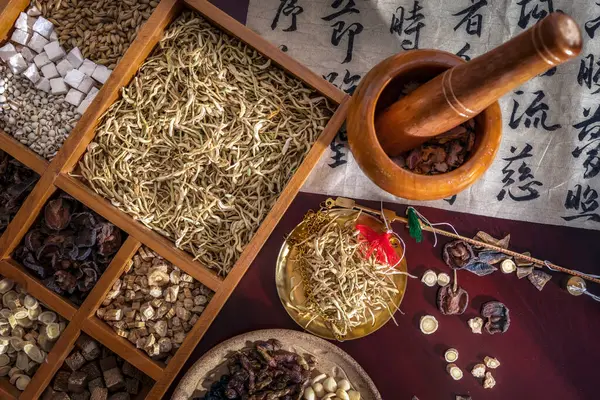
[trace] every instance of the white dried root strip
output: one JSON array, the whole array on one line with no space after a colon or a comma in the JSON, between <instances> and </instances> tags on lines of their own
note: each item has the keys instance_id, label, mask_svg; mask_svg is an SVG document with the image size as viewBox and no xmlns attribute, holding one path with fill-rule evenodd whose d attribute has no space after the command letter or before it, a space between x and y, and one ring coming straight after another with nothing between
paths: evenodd
<instances>
[{"instance_id":1,"label":"white dried root strip","mask_svg":"<svg viewBox=\"0 0 600 400\"><path fill-rule=\"evenodd\" d=\"M113 204L150 228L175 241L176 246L189 252L208 267L226 274L240 255L331 116L331 110L324 97L317 97L298 80L289 76L253 50L215 28L194 13L186 12L170 26L155 52L146 61L131 84L123 90L123 97L112 106L103 117L95 138L80 164L82 173L95 191L111 200Z\"/></svg>"},{"instance_id":2,"label":"white dried root strip","mask_svg":"<svg viewBox=\"0 0 600 400\"><path fill-rule=\"evenodd\" d=\"M289 305L310 321L307 326L317 318L322 318L336 338L342 339L355 328L366 323L375 324L375 314L383 310L392 314L397 310L389 308L389 303L398 291L392 276L405 273L378 262L375 254L366 259L363 250L367 243L358 241L359 232L354 228L356 219L349 220L341 227L336 221L338 217L333 217L331 222L296 246L298 253L294 260L299 266L307 302L299 306Z\"/></svg>"}]
</instances>

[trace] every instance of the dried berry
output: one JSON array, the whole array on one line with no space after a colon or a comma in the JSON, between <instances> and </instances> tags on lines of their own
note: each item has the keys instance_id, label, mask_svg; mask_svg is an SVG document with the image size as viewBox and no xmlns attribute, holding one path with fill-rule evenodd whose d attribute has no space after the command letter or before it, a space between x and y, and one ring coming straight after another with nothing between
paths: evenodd
<instances>
[{"instance_id":1,"label":"dried berry","mask_svg":"<svg viewBox=\"0 0 600 400\"><path fill-rule=\"evenodd\" d=\"M60 294L69 295L69 299L77 304L81 304L88 292L93 288L100 276L122 244L122 235L120 230L64 193L59 193L54 199L50 200L44 209L43 216L25 237L23 243L14 253L14 258L43 279L47 287Z\"/></svg>"},{"instance_id":2,"label":"dried berry","mask_svg":"<svg viewBox=\"0 0 600 400\"><path fill-rule=\"evenodd\" d=\"M467 292L458 285L455 291L452 284L442 287L438 290L438 296L437 300L438 308L443 315L459 315L464 313L469 303L469 297Z\"/></svg>"},{"instance_id":3,"label":"dried berry","mask_svg":"<svg viewBox=\"0 0 600 400\"><path fill-rule=\"evenodd\" d=\"M457 240L448 243L444 246L443 253L443 258L445 262L450 268L455 269L461 269L465 267L475 256L472 247L467 243L461 240Z\"/></svg>"},{"instance_id":4,"label":"dried berry","mask_svg":"<svg viewBox=\"0 0 600 400\"><path fill-rule=\"evenodd\" d=\"M36 173L28 169L20 163L10 157L7 153L0 151L0 233L1 235L17 212L22 203L33 188L39 177Z\"/></svg>"},{"instance_id":5,"label":"dried berry","mask_svg":"<svg viewBox=\"0 0 600 400\"><path fill-rule=\"evenodd\" d=\"M485 321L484 329L490 334L503 333L507 331L510 325L509 310L503 303L496 301L490 301L483 305L481 314Z\"/></svg>"}]
</instances>

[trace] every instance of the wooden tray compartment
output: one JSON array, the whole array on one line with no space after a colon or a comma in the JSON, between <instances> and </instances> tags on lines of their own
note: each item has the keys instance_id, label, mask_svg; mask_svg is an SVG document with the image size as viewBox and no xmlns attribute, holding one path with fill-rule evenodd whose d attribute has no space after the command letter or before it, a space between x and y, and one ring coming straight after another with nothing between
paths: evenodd
<instances>
[{"instance_id":1,"label":"wooden tray compartment","mask_svg":"<svg viewBox=\"0 0 600 400\"><path fill-rule=\"evenodd\" d=\"M8 398L34 399L40 396L73 347L78 336L82 330L156 381L146 398L160 400L246 271L307 177L339 130L346 117L349 97L342 92L259 36L204 0L161 0L151 17L143 26L119 64L71 133L54 159L49 164L10 136L0 132L0 148L40 174L40 180L0 239L0 273L21 283L36 297L70 321L46 363L40 369L26 390L20 394L7 388L4 395ZM179 14L184 7L194 9L215 25L254 48L285 70L322 94L339 106L324 131L315 143L250 242L226 278L219 277L196 261L188 254L176 248L172 242L121 212L71 174L94 136L95 127L100 117L119 96L121 88L127 85L161 37L165 29ZM94 316L96 309L142 243L211 289L215 294L177 352L168 365L155 362L125 339L120 337L107 325ZM114 224L129 235L127 239L82 305L77 308L42 285L9 257L38 216L44 205L57 189L64 191ZM29 3L25 0L8 0L0 12L0 38L5 36L19 14Z\"/></svg>"}]
</instances>

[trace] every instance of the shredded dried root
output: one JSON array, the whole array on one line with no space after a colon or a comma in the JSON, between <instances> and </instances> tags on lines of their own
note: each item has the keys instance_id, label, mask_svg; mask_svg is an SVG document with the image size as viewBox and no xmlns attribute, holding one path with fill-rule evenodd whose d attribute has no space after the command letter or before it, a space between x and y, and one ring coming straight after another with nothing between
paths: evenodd
<instances>
[{"instance_id":1,"label":"shredded dried root","mask_svg":"<svg viewBox=\"0 0 600 400\"><path fill-rule=\"evenodd\" d=\"M327 101L244 44L222 32L194 13L185 11L169 28L153 53L145 62L130 85L123 89L122 96L104 115L92 143L80 163L82 175L96 192L110 199L113 204L150 228L175 241L176 246L189 252L208 267L224 275L231 269L331 116L333 111Z\"/></svg>"},{"instance_id":2,"label":"shredded dried root","mask_svg":"<svg viewBox=\"0 0 600 400\"><path fill-rule=\"evenodd\" d=\"M302 280L306 301L300 306L289 305L311 322L320 317L336 338L342 339L355 328L367 323L375 324L375 314L381 311L389 312L392 316L396 310L389 307L389 303L398 292L393 276L404 272L378 262L375 253L367 259L364 254L366 243L358 239L359 233L355 228L356 217L341 225L337 221L337 217L333 217L328 221L318 221L321 225L319 230L311 234L295 246L297 252L294 260L298 267Z\"/></svg>"}]
</instances>

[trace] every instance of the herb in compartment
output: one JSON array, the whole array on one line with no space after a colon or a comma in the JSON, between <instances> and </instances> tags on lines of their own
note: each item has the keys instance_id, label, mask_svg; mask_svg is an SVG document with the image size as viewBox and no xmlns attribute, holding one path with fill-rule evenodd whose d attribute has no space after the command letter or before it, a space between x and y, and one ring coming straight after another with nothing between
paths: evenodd
<instances>
[{"instance_id":1,"label":"herb in compartment","mask_svg":"<svg viewBox=\"0 0 600 400\"><path fill-rule=\"evenodd\" d=\"M66 194L62 193L47 203L43 210L43 215L26 235L21 245L14 254L14 258L42 279L47 287L59 294L65 296L75 304L81 304L109 264L112 258L121 246L124 235L119 229Z\"/></svg>"},{"instance_id":2,"label":"herb in compartment","mask_svg":"<svg viewBox=\"0 0 600 400\"><path fill-rule=\"evenodd\" d=\"M2 234L19 209L22 203L33 188L39 177L36 173L26 167L19 162L11 158L7 153L0 151L0 235Z\"/></svg>"},{"instance_id":3,"label":"herb in compartment","mask_svg":"<svg viewBox=\"0 0 600 400\"><path fill-rule=\"evenodd\" d=\"M79 165L83 176L95 191L108 199L117 207L150 228L174 241L177 247L189 252L200 262L223 275L228 273L249 242L333 114L326 99L243 43L211 25L197 14L185 11L168 29L152 55L146 60L129 86L123 89L122 96L105 114L97 129L95 138Z\"/></svg>"}]
</instances>

